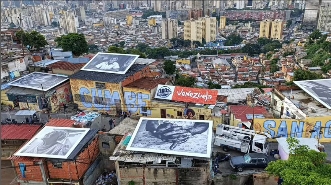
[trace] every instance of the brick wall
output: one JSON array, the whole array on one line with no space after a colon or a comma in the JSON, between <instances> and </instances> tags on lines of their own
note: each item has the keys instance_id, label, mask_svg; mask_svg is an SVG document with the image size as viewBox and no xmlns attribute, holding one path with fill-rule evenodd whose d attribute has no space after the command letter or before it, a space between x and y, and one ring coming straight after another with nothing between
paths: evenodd
<instances>
[{"instance_id":1,"label":"brick wall","mask_svg":"<svg viewBox=\"0 0 331 185\"><path fill-rule=\"evenodd\" d=\"M15 167L15 171L17 175L18 179L18 180L27 181L43 182L41 167L38 163L38 162L43 163L43 160L35 160L34 158L24 157L19 157L17 158L12 160ZM19 167L19 163L24 163L26 167L26 169L25 174L26 178L23 178Z\"/></svg>"},{"instance_id":2,"label":"brick wall","mask_svg":"<svg viewBox=\"0 0 331 185\"><path fill-rule=\"evenodd\" d=\"M164 168L156 167L158 168L148 167L131 167L127 168L119 168L118 173L120 180L121 184L127 184L132 180L135 184L142 185L192 185L190 184L209 185L209 171L208 167L181 168Z\"/></svg>"},{"instance_id":3,"label":"brick wall","mask_svg":"<svg viewBox=\"0 0 331 185\"><path fill-rule=\"evenodd\" d=\"M122 82L122 85L123 87L135 81L145 77L154 77L162 75L158 72L156 72L150 71L152 70L148 67L150 66L146 66L145 68L140 71L137 72L133 75L129 77Z\"/></svg>"},{"instance_id":4,"label":"brick wall","mask_svg":"<svg viewBox=\"0 0 331 185\"><path fill-rule=\"evenodd\" d=\"M56 168L51 161L47 161L47 166L49 173L49 177L52 179L61 179L74 180L76 181L81 179L89 167L95 160L99 154L100 152L99 148L98 137L96 137L89 145L87 148L83 149L84 150L80 153L75 161L65 162L62 163L62 168Z\"/></svg>"}]
</instances>

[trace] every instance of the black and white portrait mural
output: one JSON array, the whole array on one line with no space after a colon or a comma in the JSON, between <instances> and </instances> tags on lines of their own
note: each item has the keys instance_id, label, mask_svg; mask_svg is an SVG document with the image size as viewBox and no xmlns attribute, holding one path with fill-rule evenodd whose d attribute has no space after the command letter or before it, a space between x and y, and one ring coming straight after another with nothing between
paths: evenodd
<instances>
[{"instance_id":1,"label":"black and white portrait mural","mask_svg":"<svg viewBox=\"0 0 331 185\"><path fill-rule=\"evenodd\" d=\"M47 91L56 86L68 80L68 77L63 75L50 74L48 73L35 72L30 74L29 74L18 79L10 83L9 85L14 86L32 89L44 91Z\"/></svg>"},{"instance_id":2,"label":"black and white portrait mural","mask_svg":"<svg viewBox=\"0 0 331 185\"><path fill-rule=\"evenodd\" d=\"M197 120L175 119L151 118L141 118L135 130L127 147L127 150L148 152L168 154L177 155L192 156L197 157L210 157L211 152L212 134L212 121L204 120Z\"/></svg>"},{"instance_id":3,"label":"black and white portrait mural","mask_svg":"<svg viewBox=\"0 0 331 185\"><path fill-rule=\"evenodd\" d=\"M97 53L82 69L82 70L93 71L103 72L108 73L125 74L127 71L134 63L139 56L140 55L123 54L103 53Z\"/></svg>"},{"instance_id":4,"label":"black and white portrait mural","mask_svg":"<svg viewBox=\"0 0 331 185\"><path fill-rule=\"evenodd\" d=\"M78 128L58 127L54 127L46 126L26 144L18 151L14 155L20 156L43 157L53 158L66 159L80 142L85 136L89 129L85 128Z\"/></svg>"},{"instance_id":5,"label":"black and white portrait mural","mask_svg":"<svg viewBox=\"0 0 331 185\"><path fill-rule=\"evenodd\" d=\"M298 81L294 81L294 83L307 93L310 95L322 104L329 109L331 109L331 79L320 79L318 80L314 80Z\"/></svg>"}]
</instances>

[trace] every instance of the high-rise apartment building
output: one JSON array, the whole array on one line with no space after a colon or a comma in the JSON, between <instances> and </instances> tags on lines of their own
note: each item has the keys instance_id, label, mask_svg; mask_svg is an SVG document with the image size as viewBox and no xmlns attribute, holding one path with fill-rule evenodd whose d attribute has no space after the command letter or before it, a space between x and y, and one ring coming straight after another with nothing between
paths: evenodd
<instances>
[{"instance_id":1,"label":"high-rise apartment building","mask_svg":"<svg viewBox=\"0 0 331 185\"><path fill-rule=\"evenodd\" d=\"M259 37L262 38L270 38L271 21L271 20L264 20L260 22L260 26Z\"/></svg>"},{"instance_id":2,"label":"high-rise apartment building","mask_svg":"<svg viewBox=\"0 0 331 185\"><path fill-rule=\"evenodd\" d=\"M164 19L162 22L162 39L168 39L177 38L178 34L178 20L174 19Z\"/></svg>"},{"instance_id":3,"label":"high-rise apartment building","mask_svg":"<svg viewBox=\"0 0 331 185\"><path fill-rule=\"evenodd\" d=\"M320 7L319 11L319 15L317 28L322 31L326 31L329 32L331 31L331 3L329 4L323 3Z\"/></svg>"},{"instance_id":4,"label":"high-rise apartment building","mask_svg":"<svg viewBox=\"0 0 331 185\"><path fill-rule=\"evenodd\" d=\"M63 33L77 33L77 27L79 27L79 25L77 25L78 21L78 19L75 15L74 12L68 11L63 11L63 15L60 17L59 22L62 34Z\"/></svg>"},{"instance_id":5,"label":"high-rise apartment building","mask_svg":"<svg viewBox=\"0 0 331 185\"><path fill-rule=\"evenodd\" d=\"M224 28L225 30L226 24L226 17L224 16L220 16L220 22L219 29L223 30Z\"/></svg>"},{"instance_id":6,"label":"high-rise apartment building","mask_svg":"<svg viewBox=\"0 0 331 185\"><path fill-rule=\"evenodd\" d=\"M273 21L272 20L271 27L271 33L270 37L271 39L282 40L283 38L282 33L283 35L283 27L284 23L283 20L277 19Z\"/></svg>"},{"instance_id":7,"label":"high-rise apartment building","mask_svg":"<svg viewBox=\"0 0 331 185\"><path fill-rule=\"evenodd\" d=\"M210 42L215 41L216 39L217 24L216 17L210 17L206 16L208 17L202 17L197 20L189 20L184 22L184 40L199 41L201 44L204 38L207 43Z\"/></svg>"},{"instance_id":8,"label":"high-rise apartment building","mask_svg":"<svg viewBox=\"0 0 331 185\"><path fill-rule=\"evenodd\" d=\"M279 40L282 40L283 38L282 33L283 35L283 27L284 23L283 20L277 19L273 21L269 20L264 20L260 22L260 32L259 37L262 38L267 38Z\"/></svg>"}]
</instances>

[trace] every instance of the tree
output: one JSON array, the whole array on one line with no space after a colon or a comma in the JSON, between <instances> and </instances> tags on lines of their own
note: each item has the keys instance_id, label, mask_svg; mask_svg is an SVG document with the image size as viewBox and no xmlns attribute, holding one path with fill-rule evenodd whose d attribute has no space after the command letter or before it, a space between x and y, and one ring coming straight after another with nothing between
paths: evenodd
<instances>
[{"instance_id":1,"label":"tree","mask_svg":"<svg viewBox=\"0 0 331 185\"><path fill-rule=\"evenodd\" d=\"M22 43L23 41L23 45L28 47L30 51L34 49L39 50L39 49L44 47L48 44L44 36L39 33L40 32L35 31L29 32L25 32L22 30L21 30L16 33L17 38L21 40Z\"/></svg>"},{"instance_id":2,"label":"tree","mask_svg":"<svg viewBox=\"0 0 331 185\"><path fill-rule=\"evenodd\" d=\"M316 73L306 70L299 69L294 71L294 81L312 80L319 79L323 78L324 77L320 74Z\"/></svg>"},{"instance_id":3,"label":"tree","mask_svg":"<svg viewBox=\"0 0 331 185\"><path fill-rule=\"evenodd\" d=\"M114 53L125 54L126 53L123 48L114 46L110 46L108 49L108 53Z\"/></svg>"},{"instance_id":4,"label":"tree","mask_svg":"<svg viewBox=\"0 0 331 185\"><path fill-rule=\"evenodd\" d=\"M146 54L145 54L142 52L136 49L128 49L130 50L126 50L127 55L128 54L132 54L139 55L139 58L146 58Z\"/></svg>"},{"instance_id":5,"label":"tree","mask_svg":"<svg viewBox=\"0 0 331 185\"><path fill-rule=\"evenodd\" d=\"M242 52L247 53L248 53L249 57L250 56L256 55L261 53L261 49L260 45L256 44L247 44L242 48Z\"/></svg>"},{"instance_id":6,"label":"tree","mask_svg":"<svg viewBox=\"0 0 331 185\"><path fill-rule=\"evenodd\" d=\"M240 36L240 35L233 33L229 35L226 39L227 39L224 44L226 46L232 46L236 45L241 44L241 43L243 40Z\"/></svg>"},{"instance_id":7,"label":"tree","mask_svg":"<svg viewBox=\"0 0 331 185\"><path fill-rule=\"evenodd\" d=\"M166 73L167 74L169 74L170 75L175 73L176 71L176 67L174 62L169 60L168 60L164 62L164 66L163 68Z\"/></svg>"},{"instance_id":8,"label":"tree","mask_svg":"<svg viewBox=\"0 0 331 185\"><path fill-rule=\"evenodd\" d=\"M11 29L16 27L16 26L12 21L9 25L10 30Z\"/></svg>"},{"instance_id":9,"label":"tree","mask_svg":"<svg viewBox=\"0 0 331 185\"><path fill-rule=\"evenodd\" d=\"M57 21L53 21L51 24L52 27L58 27L59 25Z\"/></svg>"},{"instance_id":10,"label":"tree","mask_svg":"<svg viewBox=\"0 0 331 185\"><path fill-rule=\"evenodd\" d=\"M196 79L193 77L186 77L182 75L178 75L178 73L176 76L175 85L186 87L193 87L195 85Z\"/></svg>"},{"instance_id":11,"label":"tree","mask_svg":"<svg viewBox=\"0 0 331 185\"><path fill-rule=\"evenodd\" d=\"M88 46L89 48L89 53L95 53L99 52L99 47L97 46L98 45L92 44Z\"/></svg>"},{"instance_id":12,"label":"tree","mask_svg":"<svg viewBox=\"0 0 331 185\"><path fill-rule=\"evenodd\" d=\"M292 24L292 20L288 20L286 23L286 28L290 28L290 27Z\"/></svg>"},{"instance_id":13,"label":"tree","mask_svg":"<svg viewBox=\"0 0 331 185\"><path fill-rule=\"evenodd\" d=\"M289 146L290 152L288 160L279 160L269 163L266 169L269 174L283 178L283 185L293 185L297 184L304 185L326 185L330 184L331 174L331 165L326 163L326 153L322 152L318 152L314 150L310 150L307 145L299 145L299 141L295 138L289 137L287 140Z\"/></svg>"},{"instance_id":14,"label":"tree","mask_svg":"<svg viewBox=\"0 0 331 185\"><path fill-rule=\"evenodd\" d=\"M72 51L72 52L75 56L79 56L83 54L83 53L87 53L89 48L86 40L84 34L74 33L69 33L68 35L64 35L55 39L55 42L57 42L57 45L63 49L63 51Z\"/></svg>"},{"instance_id":15,"label":"tree","mask_svg":"<svg viewBox=\"0 0 331 185\"><path fill-rule=\"evenodd\" d=\"M123 48L125 45L125 41L122 41L118 43L120 48L121 46Z\"/></svg>"},{"instance_id":16,"label":"tree","mask_svg":"<svg viewBox=\"0 0 331 185\"><path fill-rule=\"evenodd\" d=\"M309 39L315 40L320 38L321 36L322 38L322 34L318 29L316 30L312 33L310 34Z\"/></svg>"},{"instance_id":17,"label":"tree","mask_svg":"<svg viewBox=\"0 0 331 185\"><path fill-rule=\"evenodd\" d=\"M209 89L221 89L222 86L218 84L215 84L211 82L207 82L209 83L207 84Z\"/></svg>"},{"instance_id":18,"label":"tree","mask_svg":"<svg viewBox=\"0 0 331 185\"><path fill-rule=\"evenodd\" d=\"M146 51L150 48L148 44L142 43L138 43L135 48L141 52L145 53Z\"/></svg>"}]
</instances>

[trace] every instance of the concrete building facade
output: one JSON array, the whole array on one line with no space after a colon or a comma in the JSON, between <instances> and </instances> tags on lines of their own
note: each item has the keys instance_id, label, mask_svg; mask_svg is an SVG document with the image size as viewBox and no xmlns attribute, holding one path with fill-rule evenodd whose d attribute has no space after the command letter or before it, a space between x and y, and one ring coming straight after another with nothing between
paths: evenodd
<instances>
[{"instance_id":1,"label":"concrete building facade","mask_svg":"<svg viewBox=\"0 0 331 185\"><path fill-rule=\"evenodd\" d=\"M319 15L317 28L322 31L327 31L327 32L331 31L331 9L330 4L325 4L325 3L321 5L319 11Z\"/></svg>"},{"instance_id":2,"label":"concrete building facade","mask_svg":"<svg viewBox=\"0 0 331 185\"><path fill-rule=\"evenodd\" d=\"M283 24L284 24L283 20L277 19L272 21L270 20L264 20L260 22L260 30L259 37L262 38L267 38L279 40L282 40L283 36L282 37L283 31Z\"/></svg>"},{"instance_id":3,"label":"concrete building facade","mask_svg":"<svg viewBox=\"0 0 331 185\"><path fill-rule=\"evenodd\" d=\"M178 20L174 19L164 19L162 22L162 39L168 39L177 38L178 34L177 29L178 31Z\"/></svg>"},{"instance_id":4,"label":"concrete building facade","mask_svg":"<svg viewBox=\"0 0 331 185\"><path fill-rule=\"evenodd\" d=\"M185 21L184 24L184 40L199 41L201 44L203 39L208 43L208 42L215 41L216 39L216 33L217 27L216 29L217 22L215 17L202 17L197 20L193 20Z\"/></svg>"}]
</instances>

